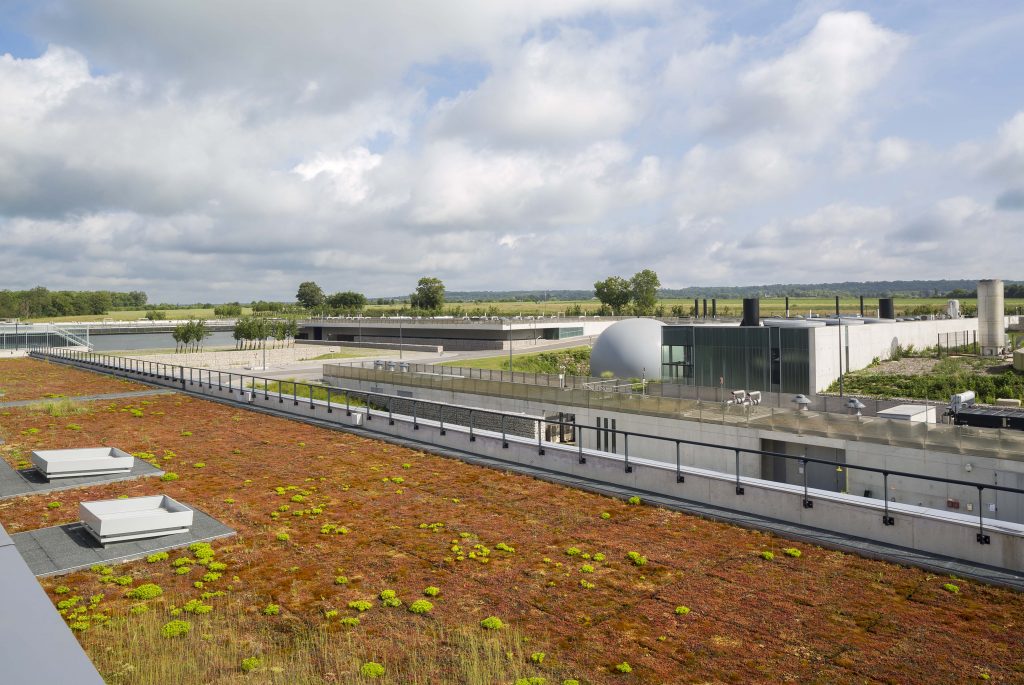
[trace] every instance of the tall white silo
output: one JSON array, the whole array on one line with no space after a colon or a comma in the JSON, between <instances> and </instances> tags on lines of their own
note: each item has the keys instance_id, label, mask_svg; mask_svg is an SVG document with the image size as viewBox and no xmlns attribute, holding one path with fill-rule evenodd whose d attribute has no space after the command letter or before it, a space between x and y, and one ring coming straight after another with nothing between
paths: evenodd
<instances>
[{"instance_id":1,"label":"tall white silo","mask_svg":"<svg viewBox=\"0 0 1024 685\"><path fill-rule=\"evenodd\" d=\"M979 328L978 337L981 354L985 356L990 356L1002 354L1005 348L1004 291L1002 279L986 279L978 282L977 292L978 298L978 324Z\"/></svg>"}]
</instances>

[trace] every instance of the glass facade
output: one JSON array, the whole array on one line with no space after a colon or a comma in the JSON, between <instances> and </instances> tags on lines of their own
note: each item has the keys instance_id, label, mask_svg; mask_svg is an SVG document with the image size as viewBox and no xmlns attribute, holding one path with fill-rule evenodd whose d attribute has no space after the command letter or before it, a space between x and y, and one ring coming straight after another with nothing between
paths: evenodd
<instances>
[{"instance_id":1,"label":"glass facade","mask_svg":"<svg viewBox=\"0 0 1024 685\"><path fill-rule=\"evenodd\" d=\"M810 330L802 328L691 326L664 326L662 336L662 378L680 380L690 385L787 393L811 393L810 362Z\"/></svg>"}]
</instances>

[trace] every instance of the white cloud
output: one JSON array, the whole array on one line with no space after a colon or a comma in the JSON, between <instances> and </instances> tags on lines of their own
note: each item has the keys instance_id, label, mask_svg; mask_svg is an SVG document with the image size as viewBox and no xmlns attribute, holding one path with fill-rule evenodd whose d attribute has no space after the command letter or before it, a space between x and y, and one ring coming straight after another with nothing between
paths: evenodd
<instances>
[{"instance_id":1,"label":"white cloud","mask_svg":"<svg viewBox=\"0 0 1024 685\"><path fill-rule=\"evenodd\" d=\"M501 143L562 145L619 135L641 115L646 99L638 83L642 76L644 32L638 31L612 41L602 42L589 32L577 29L565 29L553 40L533 39L516 48L512 56L478 87L440 105L439 130L444 134L462 136L472 135Z\"/></svg>"},{"instance_id":2,"label":"white cloud","mask_svg":"<svg viewBox=\"0 0 1024 685\"><path fill-rule=\"evenodd\" d=\"M965 254L956 238L973 231L1013 245L1019 212L1010 211L1024 204L1024 113L958 147L891 119L877 98L918 38L904 26L894 31L863 12L830 12L806 22L810 4L801 5L799 20L735 29L726 10L660 0L534 0L514 2L264 4L183 2L170 4L110 0L54 1L33 13L33 40L51 44L38 58L0 57L0 237L5 259L19 264L5 286L143 288L155 299L288 298L301 279L375 295L408 293L425 272L442 276L451 288L585 287L601 276L655 267L667 285L936 275L1011 264L1010 251L980 246Z\"/></svg>"}]
</instances>

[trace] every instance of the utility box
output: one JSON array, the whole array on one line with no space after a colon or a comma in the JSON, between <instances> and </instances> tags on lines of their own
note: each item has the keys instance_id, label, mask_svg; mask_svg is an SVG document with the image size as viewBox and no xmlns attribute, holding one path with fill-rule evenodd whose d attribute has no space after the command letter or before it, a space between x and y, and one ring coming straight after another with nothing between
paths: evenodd
<instances>
[{"instance_id":1,"label":"utility box","mask_svg":"<svg viewBox=\"0 0 1024 685\"><path fill-rule=\"evenodd\" d=\"M882 410L877 413L878 417L887 419L913 422L936 423L936 412L935 407L925 405L905 404Z\"/></svg>"}]
</instances>

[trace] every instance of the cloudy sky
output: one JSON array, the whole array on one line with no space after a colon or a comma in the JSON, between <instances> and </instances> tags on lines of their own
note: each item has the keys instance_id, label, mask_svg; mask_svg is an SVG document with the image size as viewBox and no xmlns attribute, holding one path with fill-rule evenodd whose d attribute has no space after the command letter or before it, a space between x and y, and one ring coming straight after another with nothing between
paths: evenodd
<instances>
[{"instance_id":1,"label":"cloudy sky","mask_svg":"<svg viewBox=\"0 0 1024 685\"><path fill-rule=\"evenodd\" d=\"M213 301L292 298L300 280L314 279L329 291L355 289L374 296L409 293L421 275L441 276L451 290L585 288L601 277L654 267L666 286L956 277L1024 278L1024 9L1018 0L841 2L617 0L271 1L0 0L0 288L144 289L152 300Z\"/></svg>"}]
</instances>

